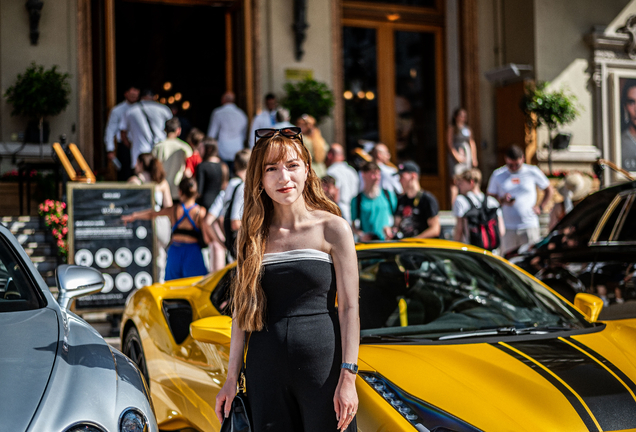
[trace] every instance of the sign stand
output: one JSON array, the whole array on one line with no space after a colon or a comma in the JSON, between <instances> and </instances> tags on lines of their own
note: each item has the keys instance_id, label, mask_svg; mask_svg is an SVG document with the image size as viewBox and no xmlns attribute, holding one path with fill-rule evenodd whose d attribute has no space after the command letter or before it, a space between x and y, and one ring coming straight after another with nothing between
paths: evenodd
<instances>
[{"instance_id":1,"label":"sign stand","mask_svg":"<svg viewBox=\"0 0 636 432\"><path fill-rule=\"evenodd\" d=\"M101 182L96 184L76 183L68 183L67 188L69 223L69 263L92 267L101 271L106 281L104 289L98 293L77 299L74 307L78 312L95 311L110 313L123 313L126 299L133 290L149 285L158 280L157 275L156 256L157 246L153 220L141 220L126 224L121 219L122 215L155 207L154 184L137 185L118 182Z\"/></svg>"}]
</instances>

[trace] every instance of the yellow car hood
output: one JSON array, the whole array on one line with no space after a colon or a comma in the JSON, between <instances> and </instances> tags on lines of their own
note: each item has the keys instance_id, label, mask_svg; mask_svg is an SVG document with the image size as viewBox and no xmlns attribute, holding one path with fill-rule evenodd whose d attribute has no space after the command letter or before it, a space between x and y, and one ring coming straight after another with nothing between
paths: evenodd
<instances>
[{"instance_id":1,"label":"yellow car hood","mask_svg":"<svg viewBox=\"0 0 636 432\"><path fill-rule=\"evenodd\" d=\"M610 323L601 331L570 337L549 338L523 337L507 338L489 343L464 343L441 345L360 345L361 367L381 375L406 392L455 416L485 431L593 431L636 430L636 319L629 322Z\"/></svg>"}]
</instances>

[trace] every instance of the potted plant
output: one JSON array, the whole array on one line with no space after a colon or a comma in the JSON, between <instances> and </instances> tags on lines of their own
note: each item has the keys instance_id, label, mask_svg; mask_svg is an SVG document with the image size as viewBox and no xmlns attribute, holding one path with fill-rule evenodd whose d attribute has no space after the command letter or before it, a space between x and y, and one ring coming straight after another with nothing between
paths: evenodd
<instances>
[{"instance_id":1,"label":"potted plant","mask_svg":"<svg viewBox=\"0 0 636 432\"><path fill-rule=\"evenodd\" d=\"M29 121L27 127L24 142L37 142L41 144L48 141L48 123L44 121L46 117L58 115L68 106L71 89L67 79L71 76L67 73L59 73L56 65L47 70L43 66L32 63L23 74L19 74L15 83L8 88L4 96L13 107L11 115L27 117Z\"/></svg>"},{"instance_id":2,"label":"potted plant","mask_svg":"<svg viewBox=\"0 0 636 432\"><path fill-rule=\"evenodd\" d=\"M290 111L292 122L304 114L308 114L314 117L318 123L330 114L330 110L334 105L334 98L333 94L326 84L308 78L296 83L286 83L284 87L287 95L282 101L282 105Z\"/></svg>"},{"instance_id":3,"label":"potted plant","mask_svg":"<svg viewBox=\"0 0 636 432\"><path fill-rule=\"evenodd\" d=\"M535 85L530 85L526 87L526 92L521 102L521 108L525 113L529 123L536 128L546 125L548 129L548 162L550 175L552 172L552 162L551 158L553 147L553 133L558 127L571 123L578 117L579 113L576 104L576 97L566 93L563 89L550 92L547 90L548 82L540 82Z\"/></svg>"}]
</instances>

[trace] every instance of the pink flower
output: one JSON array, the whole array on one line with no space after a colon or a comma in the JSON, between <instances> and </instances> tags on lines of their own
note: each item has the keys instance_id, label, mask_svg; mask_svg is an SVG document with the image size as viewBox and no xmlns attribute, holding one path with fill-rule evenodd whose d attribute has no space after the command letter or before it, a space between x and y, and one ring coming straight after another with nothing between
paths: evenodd
<instances>
[{"instance_id":1,"label":"pink flower","mask_svg":"<svg viewBox=\"0 0 636 432\"><path fill-rule=\"evenodd\" d=\"M65 222L65 224L68 220L68 216L66 213L62 218L63 222Z\"/></svg>"},{"instance_id":2,"label":"pink flower","mask_svg":"<svg viewBox=\"0 0 636 432\"><path fill-rule=\"evenodd\" d=\"M68 227L67 229L66 227L62 229L62 233L63 235L67 235L68 231Z\"/></svg>"},{"instance_id":3,"label":"pink flower","mask_svg":"<svg viewBox=\"0 0 636 432\"><path fill-rule=\"evenodd\" d=\"M57 244L58 247L63 248L64 246L64 241L60 239L58 239Z\"/></svg>"},{"instance_id":4,"label":"pink flower","mask_svg":"<svg viewBox=\"0 0 636 432\"><path fill-rule=\"evenodd\" d=\"M66 207L66 203L62 202L62 208L65 209Z\"/></svg>"},{"instance_id":5,"label":"pink flower","mask_svg":"<svg viewBox=\"0 0 636 432\"><path fill-rule=\"evenodd\" d=\"M58 232L58 230L54 228L52 230L53 235L56 236L57 236Z\"/></svg>"},{"instance_id":6,"label":"pink flower","mask_svg":"<svg viewBox=\"0 0 636 432\"><path fill-rule=\"evenodd\" d=\"M43 212L48 212L49 210L49 209L48 205L45 205L43 209L45 211Z\"/></svg>"}]
</instances>

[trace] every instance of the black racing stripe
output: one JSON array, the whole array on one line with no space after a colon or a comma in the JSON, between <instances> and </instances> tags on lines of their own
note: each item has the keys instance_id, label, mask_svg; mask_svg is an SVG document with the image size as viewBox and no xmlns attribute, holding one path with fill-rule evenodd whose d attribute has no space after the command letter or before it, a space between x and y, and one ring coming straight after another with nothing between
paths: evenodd
<instances>
[{"instance_id":1,"label":"black racing stripe","mask_svg":"<svg viewBox=\"0 0 636 432\"><path fill-rule=\"evenodd\" d=\"M521 362L528 366L548 381L563 394L575 410L590 432L598 432L598 429L592 418L578 398L565 386L552 375L531 361L512 350L502 345L495 343L491 345L497 348Z\"/></svg>"},{"instance_id":2,"label":"black racing stripe","mask_svg":"<svg viewBox=\"0 0 636 432\"><path fill-rule=\"evenodd\" d=\"M570 337L565 338L570 342L584 350L590 355L591 355L601 362L620 378L635 395L636 393L636 385L632 379L628 377L625 373L610 361L596 351L579 341Z\"/></svg>"},{"instance_id":3,"label":"black racing stripe","mask_svg":"<svg viewBox=\"0 0 636 432\"><path fill-rule=\"evenodd\" d=\"M608 371L587 355L562 340L553 339L508 343L513 347L528 355L549 369L571 387L584 401L604 431L612 431L636 428L636 415L629 415L629 413L636 413L636 401L622 384Z\"/></svg>"}]
</instances>

